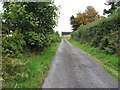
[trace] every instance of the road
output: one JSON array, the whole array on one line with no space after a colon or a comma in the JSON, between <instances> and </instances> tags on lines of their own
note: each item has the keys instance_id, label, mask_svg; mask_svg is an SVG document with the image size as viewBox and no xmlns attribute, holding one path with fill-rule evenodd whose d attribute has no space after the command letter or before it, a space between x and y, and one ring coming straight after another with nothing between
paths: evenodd
<instances>
[{"instance_id":1,"label":"road","mask_svg":"<svg viewBox=\"0 0 120 90\"><path fill-rule=\"evenodd\" d=\"M66 40L62 40L57 51L48 74L48 76L45 80L43 84L42 88L118 88L118 81L114 78L107 72L102 68L100 64L99 64L94 60L90 57L86 55L81 51L79 49L75 47Z\"/></svg>"}]
</instances>

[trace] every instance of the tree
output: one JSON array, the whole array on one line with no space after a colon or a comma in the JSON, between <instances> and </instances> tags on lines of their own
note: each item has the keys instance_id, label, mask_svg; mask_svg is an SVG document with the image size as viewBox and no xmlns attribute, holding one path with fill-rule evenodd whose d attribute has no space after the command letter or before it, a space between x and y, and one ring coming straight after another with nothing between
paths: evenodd
<instances>
[{"instance_id":1,"label":"tree","mask_svg":"<svg viewBox=\"0 0 120 90\"><path fill-rule=\"evenodd\" d=\"M49 46L53 43L55 43L60 39L57 33L55 33L53 29L56 25L57 24L58 12L58 8L51 2L4 2L3 9L4 7L4 11L2 17L2 60L2 64L4 68L1 70L3 71L2 74L4 82L3 83L3 87L5 88L10 87L16 84L16 83L19 84L19 85L16 86L19 87L19 86L21 82L22 84L24 79L25 81L26 79L31 77L31 75L29 75L27 67L28 67L29 61L24 61L22 56L21 58L22 53L23 54L27 54L33 52L39 52L41 53L45 48ZM20 68L23 67L22 71L17 69ZM23 74L24 72L24 76ZM19 78L18 76L19 74Z\"/></svg>"},{"instance_id":2,"label":"tree","mask_svg":"<svg viewBox=\"0 0 120 90\"><path fill-rule=\"evenodd\" d=\"M72 15L70 18L70 24L72 25L72 29L75 30L77 29L79 25L77 23L76 18Z\"/></svg>"},{"instance_id":3,"label":"tree","mask_svg":"<svg viewBox=\"0 0 120 90\"><path fill-rule=\"evenodd\" d=\"M99 18L101 18L101 17L98 13L94 8L95 7L89 6L88 6L86 10L84 10L86 11L82 13L78 13L77 16L78 17L71 16L70 20L71 26L72 24L72 29L74 30L78 30L76 29L81 25L87 25L85 24L90 23L94 21Z\"/></svg>"},{"instance_id":4,"label":"tree","mask_svg":"<svg viewBox=\"0 0 120 90\"><path fill-rule=\"evenodd\" d=\"M51 2L17 2L5 2L3 6L4 10L2 24L2 31L4 39L5 39L11 35L12 39L21 39L21 41L25 41L25 44L27 44L23 47L27 47L31 49L37 49L41 50L45 47L49 45L48 42L51 42L53 38L51 38L51 34L55 33L54 32L53 29L56 25L57 24L58 12L58 8ZM10 44L8 48L10 49L10 50L15 48L11 48L11 46ZM16 45L22 43L17 42L16 41ZM17 38L20 34L21 38ZM8 42L7 42L8 44L10 40L9 40L10 38L8 38ZM2 44L5 45L5 43ZM16 35L17 33L17 37ZM3 48L5 49L7 48ZM6 50L2 50L4 51Z\"/></svg>"},{"instance_id":5,"label":"tree","mask_svg":"<svg viewBox=\"0 0 120 90\"><path fill-rule=\"evenodd\" d=\"M118 0L109 0L104 4L106 5L110 5L111 7L111 8L107 10L105 8L104 11L103 15L107 14L111 14L109 15L113 14L113 11L118 10L120 7L120 1Z\"/></svg>"}]
</instances>

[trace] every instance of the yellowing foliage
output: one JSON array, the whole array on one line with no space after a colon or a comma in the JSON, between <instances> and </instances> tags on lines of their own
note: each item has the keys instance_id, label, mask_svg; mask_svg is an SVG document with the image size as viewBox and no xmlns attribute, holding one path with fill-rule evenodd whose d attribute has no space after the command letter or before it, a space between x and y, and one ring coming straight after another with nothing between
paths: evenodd
<instances>
[{"instance_id":1,"label":"yellowing foliage","mask_svg":"<svg viewBox=\"0 0 120 90\"><path fill-rule=\"evenodd\" d=\"M74 17L76 18L70 17L74 19L72 21L71 19L71 24L73 28L73 30L75 30L81 25L87 25L85 24L90 23L96 20L97 19L101 18L104 16L100 16L96 10L95 11L94 7L90 6L88 6L86 10L84 10L86 11L82 13L78 13L76 17Z\"/></svg>"}]
</instances>

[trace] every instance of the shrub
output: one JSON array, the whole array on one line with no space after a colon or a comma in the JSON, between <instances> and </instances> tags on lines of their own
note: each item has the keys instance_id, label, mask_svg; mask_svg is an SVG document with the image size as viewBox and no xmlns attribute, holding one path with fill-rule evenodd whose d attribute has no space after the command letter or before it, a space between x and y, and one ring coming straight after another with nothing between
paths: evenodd
<instances>
[{"instance_id":1,"label":"shrub","mask_svg":"<svg viewBox=\"0 0 120 90\"><path fill-rule=\"evenodd\" d=\"M18 55L19 53L23 51L23 47L27 44L26 43L23 38L23 35L21 34L16 33L18 32L14 32L12 36L4 35L3 34L2 42L3 40L2 45L2 50L3 48L2 52L3 56L6 55L4 56L10 57L14 57Z\"/></svg>"},{"instance_id":2,"label":"shrub","mask_svg":"<svg viewBox=\"0 0 120 90\"><path fill-rule=\"evenodd\" d=\"M37 51L41 53L46 47L51 45L53 43L57 42L59 38L59 36L55 33L54 33L53 29L56 25L58 16L58 9L54 4L53 2L47 2L43 3L39 2L4 2L3 6L4 10L3 14L2 15L2 42L2 46L3 70L3 79L5 80L4 84L10 82L10 83L15 80L18 82L22 80L27 77L27 64L21 61L22 58L17 59L22 54L31 53L32 50L35 54ZM4 87L8 87L10 85L7 85Z\"/></svg>"},{"instance_id":3,"label":"shrub","mask_svg":"<svg viewBox=\"0 0 120 90\"><path fill-rule=\"evenodd\" d=\"M83 25L78 28L77 31L72 32L72 37L73 39L78 41L82 43L86 43L91 45L95 47L97 47L106 52L106 53L113 54L117 53L117 48L119 43L120 37L119 39L120 29L120 18L119 13L120 15L120 10L117 11L119 12L114 12L114 14L107 18L105 18L98 20L95 21L86 25Z\"/></svg>"},{"instance_id":4,"label":"shrub","mask_svg":"<svg viewBox=\"0 0 120 90\"><path fill-rule=\"evenodd\" d=\"M28 64L24 62L20 62L22 61L15 58L3 58L2 65L2 69L3 75L2 76L4 80L3 83L3 88L10 85L7 84L14 83L15 81L20 83L21 82L26 78L28 78L28 71L26 67L27 65Z\"/></svg>"}]
</instances>

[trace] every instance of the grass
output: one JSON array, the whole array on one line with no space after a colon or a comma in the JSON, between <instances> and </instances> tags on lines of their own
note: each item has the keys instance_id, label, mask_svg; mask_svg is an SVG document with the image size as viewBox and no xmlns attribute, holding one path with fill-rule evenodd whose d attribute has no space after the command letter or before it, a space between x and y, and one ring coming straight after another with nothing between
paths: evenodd
<instances>
[{"instance_id":1,"label":"grass","mask_svg":"<svg viewBox=\"0 0 120 90\"><path fill-rule=\"evenodd\" d=\"M118 57L117 55L113 55L107 54L101 51L97 48L91 46L87 44L82 44L76 41L70 40L69 41L70 43L77 47L81 50L86 54L92 57L93 59L94 57L94 60L101 64L104 68L106 71L107 71L114 77L120 81L120 78L118 74L118 68L120 68L119 64Z\"/></svg>"},{"instance_id":2,"label":"grass","mask_svg":"<svg viewBox=\"0 0 120 90\"><path fill-rule=\"evenodd\" d=\"M44 80L48 73L48 71L50 67L52 61L58 47L59 43L55 44L54 44L44 50L42 54L36 54L38 55L34 54L30 54L32 55L28 58L27 59L24 55L23 60L27 60L28 63L27 68L28 70L29 68L29 74L28 72L29 77L23 81L24 82L11 86L14 88L40 88Z\"/></svg>"}]
</instances>

